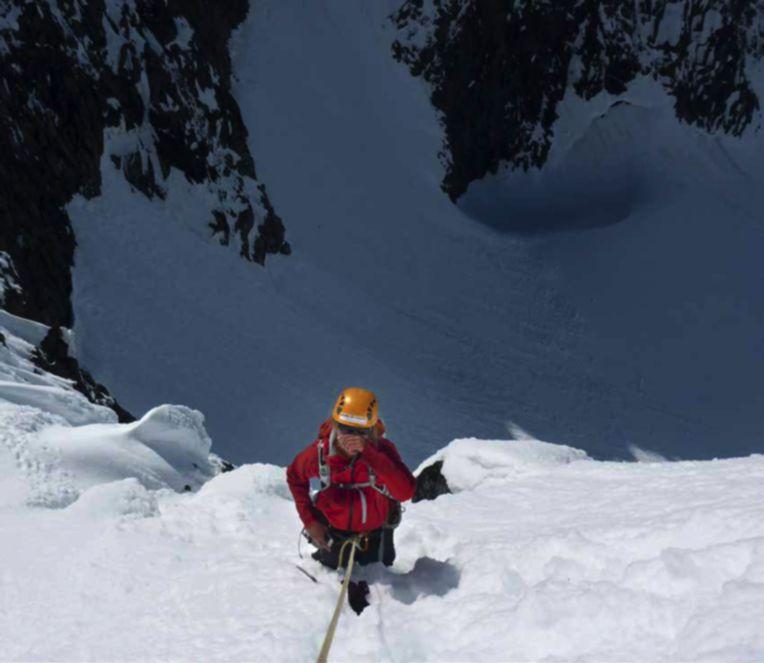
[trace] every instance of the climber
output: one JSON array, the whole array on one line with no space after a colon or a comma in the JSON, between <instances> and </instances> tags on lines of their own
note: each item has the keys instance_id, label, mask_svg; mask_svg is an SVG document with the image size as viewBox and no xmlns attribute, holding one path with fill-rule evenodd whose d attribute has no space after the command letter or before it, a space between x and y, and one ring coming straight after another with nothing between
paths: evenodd
<instances>
[{"instance_id":1,"label":"climber","mask_svg":"<svg viewBox=\"0 0 764 663\"><path fill-rule=\"evenodd\" d=\"M394 559L393 530L400 521L401 511L400 503L412 499L417 482L402 460L394 444L384 437L385 428L379 416L377 399L372 392L361 388L349 388L342 391L328 420L321 425L317 439L295 457L287 471L287 481L308 538L318 549L312 557L331 569L339 566L339 551L344 540L356 534L362 534L361 545L356 554L356 562L361 565L379 562L390 567ZM320 489L312 501L310 495L311 478L320 480Z\"/></svg>"}]
</instances>

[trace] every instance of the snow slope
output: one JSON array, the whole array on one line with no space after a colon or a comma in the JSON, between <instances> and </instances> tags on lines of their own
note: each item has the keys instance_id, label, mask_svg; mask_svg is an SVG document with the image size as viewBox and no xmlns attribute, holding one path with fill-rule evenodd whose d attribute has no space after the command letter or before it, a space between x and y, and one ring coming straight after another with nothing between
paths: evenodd
<instances>
[{"instance_id":1,"label":"snow slope","mask_svg":"<svg viewBox=\"0 0 764 663\"><path fill-rule=\"evenodd\" d=\"M722 438L735 437L737 453L761 450L762 361L764 312L758 286L764 276L760 255L764 242L762 182L762 136L757 127L749 130L742 140L722 135L712 136L676 123L673 99L651 80L641 79L614 105L614 97L602 93L587 103L575 98L565 102L556 142L546 169L526 174L506 170L473 185L459 204L473 216L501 230L511 223L523 226L553 224L561 219L604 225L592 229L535 237L534 244L541 260L558 268L558 294L575 309L582 322L579 350L595 359L595 371L613 384L618 399L631 398L646 405L645 411L630 404L609 404L601 410L612 409L623 430L642 428L639 440L648 446L667 433L684 440L684 449L727 456ZM682 446L662 449L683 456Z\"/></svg>"},{"instance_id":2,"label":"snow slope","mask_svg":"<svg viewBox=\"0 0 764 663\"><path fill-rule=\"evenodd\" d=\"M345 606L330 660L429 661L504 660L755 661L764 657L764 508L761 504L764 460L761 456L706 462L622 463L592 461L581 451L528 439L512 442L463 439L437 453L455 493L408 506L397 534L398 559L390 571L369 572L372 605L358 618ZM298 520L286 488L283 468L255 463L216 477L195 494L150 491L131 479L96 485L66 509L0 510L0 542L0 562L4 587L0 597L0 647L8 660L154 660L263 661L314 660L340 588L336 577L297 555ZM317 585L300 572L296 563L317 576Z\"/></svg>"},{"instance_id":3,"label":"snow slope","mask_svg":"<svg viewBox=\"0 0 764 663\"><path fill-rule=\"evenodd\" d=\"M106 159L103 163L103 197L69 205L77 238L74 303L79 357L132 412L141 413L157 402L181 402L204 411L218 451L236 461L259 460L284 464L311 439L340 387L356 384L376 389L394 438L410 462L417 461L456 436L504 437L511 421L544 438L571 443L598 457L624 458L633 444L679 459L742 455L761 450L762 348L761 252L759 138L748 136L742 142L713 140L668 118L666 99L649 86L618 107L603 95L584 104L565 100L549 170L474 184L459 210L441 192L440 129L425 88L391 57L392 26L387 17L396 2L357 3L346 0L306 3L258 1L232 43L237 96L258 161L258 170L289 230L292 257L271 259L266 270L252 269L202 235L205 194L175 176L166 201L148 201L131 193ZM545 237L528 237L504 232L495 208L504 213L577 216L584 225L622 220L619 224Z\"/></svg>"},{"instance_id":4,"label":"snow slope","mask_svg":"<svg viewBox=\"0 0 764 663\"><path fill-rule=\"evenodd\" d=\"M23 504L52 507L62 507L72 503L85 491L95 485L128 478L148 488L156 489L191 490L200 486L217 472L215 460L210 457L211 441L204 427L202 413L183 406L164 405L152 409L140 420L130 424L118 425L116 414L109 408L91 403L66 380L42 370L32 362L32 353L48 331L48 327L0 311L0 331L3 341L0 345L0 510L17 508Z\"/></svg>"}]
</instances>

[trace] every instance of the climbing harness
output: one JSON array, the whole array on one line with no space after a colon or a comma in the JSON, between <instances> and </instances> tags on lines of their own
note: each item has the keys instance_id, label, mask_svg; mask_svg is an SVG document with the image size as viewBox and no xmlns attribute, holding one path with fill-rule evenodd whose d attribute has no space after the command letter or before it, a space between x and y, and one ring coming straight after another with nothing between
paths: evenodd
<instances>
[{"instance_id":1,"label":"climbing harness","mask_svg":"<svg viewBox=\"0 0 764 663\"><path fill-rule=\"evenodd\" d=\"M367 465L369 476L369 481L360 483L347 484L337 483L333 484L331 480L330 469L328 464L325 459L323 439L319 439L317 446L318 456L319 478L321 486L321 491L333 485L341 488L354 489L359 489L365 487L370 487L386 497L392 498L387 486L377 484L376 478L376 474L373 469ZM335 431L332 431L329 441L329 446L333 445L336 437Z\"/></svg>"},{"instance_id":2,"label":"climbing harness","mask_svg":"<svg viewBox=\"0 0 764 663\"><path fill-rule=\"evenodd\" d=\"M348 546L350 546L350 552L345 575L336 607L332 617L322 646L317 659L317 663L327 663L328 656L335 633L344 599L347 593L355 559L355 553L356 549L361 550L361 545L362 535L356 535L347 539L342 545L339 552L339 567L341 567L344 555ZM366 537L366 545L368 545L368 537Z\"/></svg>"},{"instance_id":3,"label":"climbing harness","mask_svg":"<svg viewBox=\"0 0 764 663\"><path fill-rule=\"evenodd\" d=\"M402 504L394 499L386 486L378 484L376 474L373 469L367 465L369 481L365 482L347 484L339 483L332 483L330 469L325 457L323 440L319 439L317 445L318 463L320 487L319 493L333 485L339 488L357 490L361 501L362 517L362 522L366 523L367 509L367 503L363 488L370 487L391 501L391 519L385 526L394 530L401 522ZM333 430L328 441L329 449L334 444L337 433Z\"/></svg>"}]
</instances>

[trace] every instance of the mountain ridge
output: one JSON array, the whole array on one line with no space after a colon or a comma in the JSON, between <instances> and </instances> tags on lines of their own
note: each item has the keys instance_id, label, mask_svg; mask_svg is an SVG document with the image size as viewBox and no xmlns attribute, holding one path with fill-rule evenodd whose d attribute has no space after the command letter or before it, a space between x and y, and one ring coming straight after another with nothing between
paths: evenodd
<instances>
[{"instance_id":1,"label":"mountain ridge","mask_svg":"<svg viewBox=\"0 0 764 663\"><path fill-rule=\"evenodd\" d=\"M164 198L166 181L172 169L180 170L188 181L208 189L208 227L198 229L224 244L236 244L243 258L263 264L268 253L289 253L283 223L270 202L264 183L258 180L246 138L248 133L230 89L229 36L250 10L246 0L233 0L210 14L199 0L123 0L29 3L16 0L3 3L0 45L4 85L0 86L0 101L7 110L0 119L0 275L7 284L2 303L11 312L52 325L72 327L71 270L76 242L65 207L76 193L92 199L101 191L101 157L106 147L113 165L137 192L150 198ZM105 132L119 139L105 142Z\"/></svg>"},{"instance_id":2,"label":"mountain ridge","mask_svg":"<svg viewBox=\"0 0 764 663\"><path fill-rule=\"evenodd\" d=\"M544 168L553 142L560 101L571 92L586 101L605 91L618 103L638 76L653 77L673 98L677 120L710 132L741 137L745 131L760 126L760 101L749 71L762 58L762 6L742 0L645 0L638 2L571 0L556 3L508 2L501 0L407 0L390 17L399 32L392 46L393 56L430 85L432 104L440 110L445 134L440 158L447 170L441 185L453 201L463 196L470 183L504 167L524 170Z\"/></svg>"}]
</instances>

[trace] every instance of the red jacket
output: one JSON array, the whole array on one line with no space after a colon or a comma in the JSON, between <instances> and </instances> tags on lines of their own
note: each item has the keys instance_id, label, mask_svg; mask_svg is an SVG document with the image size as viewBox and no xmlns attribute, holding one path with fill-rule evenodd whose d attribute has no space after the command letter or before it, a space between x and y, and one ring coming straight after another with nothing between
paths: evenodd
<instances>
[{"instance_id":1,"label":"red jacket","mask_svg":"<svg viewBox=\"0 0 764 663\"><path fill-rule=\"evenodd\" d=\"M415 479L400 457L394 443L384 438L367 442L363 452L354 459L350 459L330 448L331 422L326 420L321 426L318 438L309 446L297 455L287 470L287 481L303 524L307 527L320 518L319 511L335 529L348 531L365 532L377 529L385 523L390 506L389 499L370 486L355 489L339 487L335 484L355 484L369 482L369 467L376 474L376 485L387 488L393 498L401 502L413 498L416 483ZM318 444L323 445L324 462L328 465L332 485L319 493L315 504L310 500L310 479L319 477Z\"/></svg>"}]
</instances>

